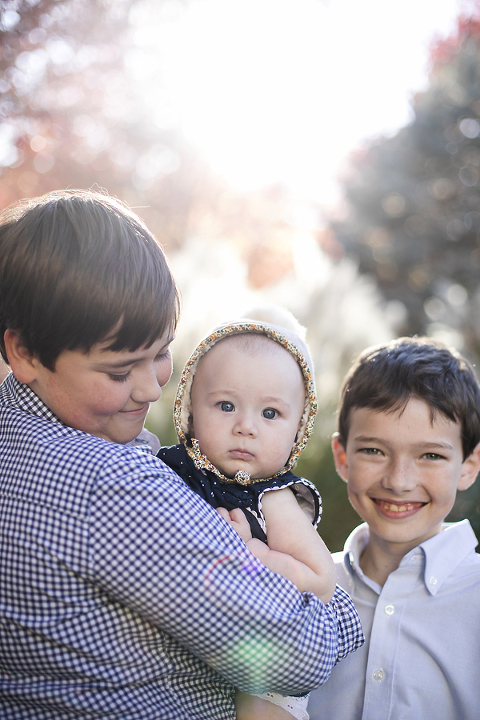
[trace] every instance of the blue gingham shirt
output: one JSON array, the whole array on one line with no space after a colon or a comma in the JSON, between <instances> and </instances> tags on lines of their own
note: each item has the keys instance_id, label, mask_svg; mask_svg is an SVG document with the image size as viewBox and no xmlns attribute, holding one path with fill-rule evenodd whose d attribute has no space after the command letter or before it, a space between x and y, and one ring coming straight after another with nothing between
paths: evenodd
<instances>
[{"instance_id":1,"label":"blue gingham shirt","mask_svg":"<svg viewBox=\"0 0 480 720\"><path fill-rule=\"evenodd\" d=\"M275 691L285 694L303 694L326 679L335 663L363 642L358 617L348 596L339 589L327 607L309 593L300 594L291 583L261 566L223 519L160 461L145 450L108 442L63 425L28 387L9 375L0 388L0 715L1 720L110 719L123 720L234 720L233 686L248 692Z\"/></svg>"}]
</instances>

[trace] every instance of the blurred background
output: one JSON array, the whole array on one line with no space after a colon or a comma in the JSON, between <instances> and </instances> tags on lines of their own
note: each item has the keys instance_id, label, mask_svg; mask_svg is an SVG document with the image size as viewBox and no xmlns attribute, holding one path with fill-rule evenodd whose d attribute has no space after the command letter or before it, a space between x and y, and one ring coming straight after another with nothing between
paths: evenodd
<instances>
[{"instance_id":1,"label":"blurred background","mask_svg":"<svg viewBox=\"0 0 480 720\"><path fill-rule=\"evenodd\" d=\"M359 519L348 503L345 486L335 475L330 448L340 384L353 359L366 347L402 335L426 334L446 341L478 367L480 350L480 0L403 0L395 4L377 0L149 0L2 0L0 14L0 209L19 199L62 188L102 188L131 205L163 244L182 293L183 310L174 347L175 373L161 400L150 410L148 425L166 445L175 442L171 411L178 373L196 344L212 326L261 306L280 305L290 310L305 327L316 368L319 414L315 433L297 469L317 484L325 502L320 531L331 551L339 550ZM480 539L480 483L460 495L450 519L469 518Z\"/></svg>"}]
</instances>

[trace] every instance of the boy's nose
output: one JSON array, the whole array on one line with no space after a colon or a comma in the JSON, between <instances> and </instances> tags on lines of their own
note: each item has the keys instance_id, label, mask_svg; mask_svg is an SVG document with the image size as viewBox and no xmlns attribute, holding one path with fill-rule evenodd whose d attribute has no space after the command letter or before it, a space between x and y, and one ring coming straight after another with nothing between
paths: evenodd
<instances>
[{"instance_id":1,"label":"boy's nose","mask_svg":"<svg viewBox=\"0 0 480 720\"><path fill-rule=\"evenodd\" d=\"M138 403L152 403L159 399L161 395L161 387L158 381L154 367L150 370L146 370L138 375L136 384L132 393L131 396L134 401Z\"/></svg>"},{"instance_id":2,"label":"boy's nose","mask_svg":"<svg viewBox=\"0 0 480 720\"><path fill-rule=\"evenodd\" d=\"M416 485L415 469L412 464L405 460L393 460L390 464L384 476L382 483L385 488L389 489L394 493L399 494L414 489Z\"/></svg>"}]
</instances>

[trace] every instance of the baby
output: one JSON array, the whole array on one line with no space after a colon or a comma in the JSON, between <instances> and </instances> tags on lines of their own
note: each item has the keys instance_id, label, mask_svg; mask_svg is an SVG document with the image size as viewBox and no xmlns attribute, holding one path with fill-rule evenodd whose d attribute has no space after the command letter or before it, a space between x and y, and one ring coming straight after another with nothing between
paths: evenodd
<instances>
[{"instance_id":1,"label":"baby","mask_svg":"<svg viewBox=\"0 0 480 720\"><path fill-rule=\"evenodd\" d=\"M321 499L314 485L291 472L311 435L316 412L316 401L311 362L307 347L298 334L290 329L255 321L246 320L222 326L213 331L196 349L183 370L175 402L174 418L180 445L161 449L157 455L178 473L190 487L221 513L266 567L292 581L300 590L313 592L327 605L335 591L335 574L330 554L315 529L320 519ZM237 720L256 718L308 718L306 707L307 698L285 697L271 693L251 697L237 691Z\"/></svg>"}]
</instances>

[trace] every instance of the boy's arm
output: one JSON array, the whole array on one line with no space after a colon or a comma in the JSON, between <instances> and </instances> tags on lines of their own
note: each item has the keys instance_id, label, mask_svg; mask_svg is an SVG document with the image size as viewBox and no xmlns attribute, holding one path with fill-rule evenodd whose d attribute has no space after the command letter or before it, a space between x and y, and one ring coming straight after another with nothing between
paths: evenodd
<instances>
[{"instance_id":1,"label":"boy's arm","mask_svg":"<svg viewBox=\"0 0 480 720\"><path fill-rule=\"evenodd\" d=\"M357 648L363 640L358 616L348 596L338 588L331 603L325 605L313 597L303 596L290 584L283 582L247 552L244 544L213 508L187 488L183 482L157 460L138 456L137 452L125 448L129 463L102 468L91 501L90 529L91 555L97 583L115 599L138 612L178 641L234 685L249 693L273 690L286 694L302 694L324 682L338 659ZM132 454L139 464L135 473Z\"/></svg>"}]
</instances>

